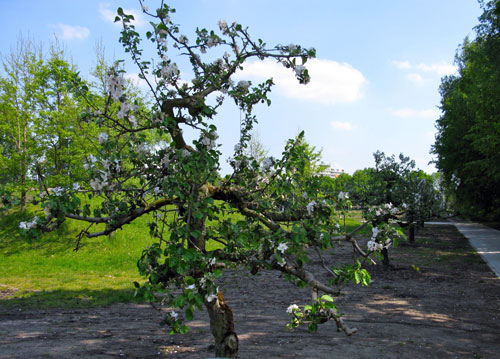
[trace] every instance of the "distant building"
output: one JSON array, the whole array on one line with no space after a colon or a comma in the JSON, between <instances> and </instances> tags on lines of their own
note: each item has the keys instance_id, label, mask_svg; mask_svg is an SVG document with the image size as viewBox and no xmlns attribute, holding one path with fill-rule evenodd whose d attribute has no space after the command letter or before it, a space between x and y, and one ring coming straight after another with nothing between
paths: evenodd
<instances>
[{"instance_id":1,"label":"distant building","mask_svg":"<svg viewBox=\"0 0 500 359\"><path fill-rule=\"evenodd\" d=\"M321 172L320 171L320 175L332 177L330 178L336 178L345 172L343 171L345 170L336 168L332 168L329 166L326 168Z\"/></svg>"}]
</instances>

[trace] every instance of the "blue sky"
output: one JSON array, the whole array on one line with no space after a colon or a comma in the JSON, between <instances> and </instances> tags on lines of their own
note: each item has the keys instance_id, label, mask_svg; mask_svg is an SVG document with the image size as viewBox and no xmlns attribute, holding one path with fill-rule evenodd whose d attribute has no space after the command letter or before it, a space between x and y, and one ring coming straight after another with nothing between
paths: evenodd
<instances>
[{"instance_id":1,"label":"blue sky","mask_svg":"<svg viewBox=\"0 0 500 359\"><path fill-rule=\"evenodd\" d=\"M434 172L429 151L435 135L434 123L438 116L440 77L455 72L453 62L456 50L466 36L474 36L473 29L482 10L476 0L360 0L356 1L318 0L303 1L287 0L175 0L166 2L178 10L171 19L181 25L181 32L189 37L197 26L216 30L219 18L231 22L236 21L247 27L254 38L262 38L268 45L293 43L317 49L317 59L310 64L311 84L302 87L290 81L290 75L270 62L248 64L240 77L256 81L272 75L277 85L271 95L272 107L262 106L255 111L259 118L258 131L260 139L271 155L279 156L287 139L304 130L308 141L322 152L323 162L351 173L358 169L373 166L373 152L380 150L390 154L404 153L416 161L418 167L428 172ZM20 34L46 44L57 36L82 74L87 74L94 65L96 42L102 41L108 60L121 59L129 60L118 41L120 27L111 22L119 5L137 16L137 29L143 33L149 29L148 19L141 13L138 1L51 0L41 1L15 0L0 0L0 20L3 26L0 42L0 53L6 57L14 47ZM238 139L239 113L229 102L221 109L217 122L224 159L222 163L223 173L229 170L226 161ZM159 5L160 1L146 0L145 4L152 10ZM137 71L131 64L127 68L132 78Z\"/></svg>"}]
</instances>

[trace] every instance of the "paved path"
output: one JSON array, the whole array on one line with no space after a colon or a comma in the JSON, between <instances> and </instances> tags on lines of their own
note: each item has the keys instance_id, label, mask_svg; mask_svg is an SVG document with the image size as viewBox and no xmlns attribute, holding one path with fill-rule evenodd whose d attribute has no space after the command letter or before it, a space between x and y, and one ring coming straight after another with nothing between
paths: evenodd
<instances>
[{"instance_id":1,"label":"paved path","mask_svg":"<svg viewBox=\"0 0 500 359\"><path fill-rule=\"evenodd\" d=\"M426 222L426 224L444 224L455 225L458 230L467 238L468 238L470 243L483 258L496 275L500 278L500 231L488 227L480 224L462 222L451 221L447 222Z\"/></svg>"}]
</instances>

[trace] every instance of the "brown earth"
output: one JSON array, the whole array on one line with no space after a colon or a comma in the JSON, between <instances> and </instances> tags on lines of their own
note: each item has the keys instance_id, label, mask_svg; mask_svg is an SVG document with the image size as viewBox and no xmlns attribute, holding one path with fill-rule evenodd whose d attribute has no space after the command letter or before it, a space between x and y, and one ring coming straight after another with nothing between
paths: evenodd
<instances>
[{"instance_id":1,"label":"brown earth","mask_svg":"<svg viewBox=\"0 0 500 359\"><path fill-rule=\"evenodd\" d=\"M359 329L351 338L337 332L334 322L321 325L317 333L310 334L305 327L290 333L285 328L288 318L285 310L292 303L307 304L308 290L298 289L271 271L255 276L241 272L229 272L220 283L227 302L231 305L235 314L236 329L240 340L240 358L478 358L500 358L500 281L471 249L464 238L451 226L435 226L419 231L416 246L402 244L391 252L391 258L398 270L391 270L378 266L369 268L374 282L367 288L355 286L347 288L346 294L336 300L348 325ZM186 335L168 336L168 329L158 326L163 315L148 305L117 304L107 308L30 310L8 306L5 299L0 301L0 358L207 358L214 357L211 337L205 313L200 313L190 325L191 331ZM328 256L330 261L338 260L349 248L345 244L338 254Z\"/></svg>"}]
</instances>

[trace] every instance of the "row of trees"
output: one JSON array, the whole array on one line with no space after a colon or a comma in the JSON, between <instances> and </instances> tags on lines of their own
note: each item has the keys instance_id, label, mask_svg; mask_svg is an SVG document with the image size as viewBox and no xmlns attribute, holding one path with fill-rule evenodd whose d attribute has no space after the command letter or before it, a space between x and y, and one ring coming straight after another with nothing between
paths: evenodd
<instances>
[{"instance_id":1,"label":"row of trees","mask_svg":"<svg viewBox=\"0 0 500 359\"><path fill-rule=\"evenodd\" d=\"M415 169L415 162L401 153L397 159L394 155L388 157L384 152L377 151L374 155L375 164L373 168L358 170L352 175L344 173L334 179L323 177L322 190L326 193L333 193L348 192L353 205L361 209L366 209L372 206L379 206L385 204L390 204L398 209L394 217L402 227L409 227L409 241L414 244L415 227L432 218L444 215L446 211L444 194L443 193L439 174L430 175L421 170Z\"/></svg>"},{"instance_id":2,"label":"row of trees","mask_svg":"<svg viewBox=\"0 0 500 359\"><path fill-rule=\"evenodd\" d=\"M500 123L499 114L500 90L500 4L498 0L481 3L484 11L476 28L476 36L474 40L466 39L457 52L456 59L458 74L443 78L440 91L442 97L441 104L442 115L436 125L439 132L432 150L437 156L437 166L443 177L449 195L461 212L471 216L495 219L500 219L500 145Z\"/></svg>"},{"instance_id":3,"label":"row of trees","mask_svg":"<svg viewBox=\"0 0 500 359\"><path fill-rule=\"evenodd\" d=\"M14 107L16 101L9 99L4 116L17 125L1 131L17 129L16 136L31 141L29 146L17 148L15 142L4 150L6 160L14 161L14 155L24 158L24 166L17 176L33 177L36 173L42 184L40 192L44 214L20 225L26 235L33 237L56 228L68 219L86 222L89 226L79 234L78 241L110 234L142 216L150 217L149 230L156 243L145 249L138 263L139 270L148 280L144 284L136 283L137 292L151 300L160 300L172 308L163 320L173 332L187 332L183 319L192 320L196 309L207 308L218 356L237 357L238 337L234 330L233 313L216 281L226 268L243 267L255 274L263 270L277 270L293 283L310 288L311 304L303 307L293 304L288 309L291 329L306 322L313 331L322 323L332 319L348 336L354 332L343 320L333 299L348 282L368 285L370 278L360 261L374 262L371 254L387 251L399 234L391 224L395 219L409 224L425 217L419 211L427 201L424 192L430 188L421 172L413 171L414 164L404 156L398 160L377 152L375 169L367 171L366 186L356 181L359 191L346 187L339 191L341 180L335 182L335 191L325 185L325 178L318 176L320 155L304 139L303 133L288 141L280 158L262 158L262 151L252 149L252 132L256 120L252 110L260 103L271 104L267 96L273 84L272 79L256 85L244 80L235 83L231 77L250 59L273 59L292 71L300 83L307 84L310 78L305 64L316 52L296 44L269 46L261 39L253 39L242 25L221 20L216 30L197 29L195 39L190 41L171 19L173 9L164 3L152 12L143 5L143 12L152 19L152 29L144 35L155 47L159 61L144 60L140 37L131 21L133 17L119 8L116 20L124 26L120 40L149 86L149 103L127 88L121 63L101 68L99 85L89 85L69 67L63 67L70 79L58 92L44 88L21 87L22 91L32 91L21 108ZM243 113L241 136L230 161L233 171L225 177L219 176L220 154L217 129L214 122L218 109L229 98ZM365 215L374 230L366 248L359 245L354 236L358 229L348 234L340 224L341 214L352 205L346 191L368 204ZM324 252L335 250L339 239L350 242L357 261L352 265L325 262ZM38 124L54 124L39 152L30 152L39 136ZM186 57L193 73L191 81L183 80L175 60ZM323 281L307 264L316 256L329 279ZM74 152L60 151L74 148L78 135L87 140ZM31 105L32 98L46 100L47 112L39 111L42 102ZM187 144L185 130L197 133L196 139ZM208 251L207 244L213 242L223 244L220 249ZM15 183L11 172L3 174L4 183ZM92 207L82 199L82 189L96 205ZM33 172L42 161L47 161L42 173ZM41 66L49 65L50 59L40 60ZM66 133L59 132L59 125L70 130ZM54 159L63 159L58 168ZM8 163L6 168L15 168L15 163Z\"/></svg>"}]
</instances>

